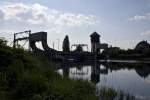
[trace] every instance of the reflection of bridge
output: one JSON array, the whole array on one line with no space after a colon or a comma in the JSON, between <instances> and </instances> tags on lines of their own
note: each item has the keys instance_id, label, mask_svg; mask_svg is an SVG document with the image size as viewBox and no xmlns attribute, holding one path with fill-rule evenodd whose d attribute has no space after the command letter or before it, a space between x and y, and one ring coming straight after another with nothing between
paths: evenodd
<instances>
[{"instance_id":1,"label":"reflection of bridge","mask_svg":"<svg viewBox=\"0 0 150 100\"><path fill-rule=\"evenodd\" d=\"M84 63L80 62L76 63L72 62L64 62L60 64L60 68L57 69L62 69L63 76L67 77L71 77L68 75L72 75L74 78L72 79L76 78L81 79L83 78L84 80L84 77L88 77L89 74L90 76L90 81L94 83L95 84L97 84L100 80L100 74L108 74L108 69L104 67L105 68L101 68L102 63L101 65L101 63L87 62Z\"/></svg>"},{"instance_id":2,"label":"reflection of bridge","mask_svg":"<svg viewBox=\"0 0 150 100\"><path fill-rule=\"evenodd\" d=\"M69 75L71 75L75 77L77 77L81 79L85 77L89 77L91 81L92 82L96 84L99 82L100 82L100 76L103 75L107 75L107 74L112 72L113 71L121 70L124 69L135 70L136 74L143 78L147 78L150 74L150 68L149 66L150 64L146 64L132 63L133 64L129 63L102 63L86 62L84 63L80 62L76 63L72 62L62 62L64 63L60 63L60 67L57 69L62 69L63 75L67 77L69 77ZM71 70L72 68L73 70L73 71ZM87 67L87 71L86 69Z\"/></svg>"},{"instance_id":3,"label":"reflection of bridge","mask_svg":"<svg viewBox=\"0 0 150 100\"><path fill-rule=\"evenodd\" d=\"M32 47L33 52L42 53L46 54L46 56L47 54L49 58L54 59L58 59L62 60L69 59L81 61L84 60L90 60L94 59L94 55L93 53L85 52L65 52L57 51L51 48L50 49L47 43L47 33L45 32L38 32L36 33L30 34L29 37L29 42L31 49ZM36 43L35 45L36 42L41 42L42 44L42 48L43 46L44 51L36 47Z\"/></svg>"}]
</instances>

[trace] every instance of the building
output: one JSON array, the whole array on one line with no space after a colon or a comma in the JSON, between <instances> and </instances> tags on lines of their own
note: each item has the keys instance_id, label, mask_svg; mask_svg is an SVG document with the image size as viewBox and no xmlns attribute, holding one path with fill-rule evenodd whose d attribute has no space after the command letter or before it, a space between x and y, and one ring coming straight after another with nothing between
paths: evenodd
<instances>
[{"instance_id":1,"label":"building","mask_svg":"<svg viewBox=\"0 0 150 100\"><path fill-rule=\"evenodd\" d=\"M134 50L135 50L139 53L143 54L147 54L150 53L150 44L146 41L142 40L144 41L139 42L136 46Z\"/></svg>"},{"instance_id":2,"label":"building","mask_svg":"<svg viewBox=\"0 0 150 100\"><path fill-rule=\"evenodd\" d=\"M104 49L108 48L108 44L106 43L101 43L100 40L100 35L96 32L95 32L90 35L91 41L91 52L94 53L100 53L101 48L102 49Z\"/></svg>"},{"instance_id":3,"label":"building","mask_svg":"<svg viewBox=\"0 0 150 100\"><path fill-rule=\"evenodd\" d=\"M91 51L92 53L97 52L98 52L97 47L100 43L100 36L97 32L93 32L90 36L91 40Z\"/></svg>"}]
</instances>

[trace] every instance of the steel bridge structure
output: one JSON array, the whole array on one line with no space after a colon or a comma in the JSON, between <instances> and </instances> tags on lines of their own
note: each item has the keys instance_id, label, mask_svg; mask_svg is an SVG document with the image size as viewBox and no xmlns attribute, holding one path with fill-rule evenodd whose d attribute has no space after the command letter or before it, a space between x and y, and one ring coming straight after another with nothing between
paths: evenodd
<instances>
[{"instance_id":1,"label":"steel bridge structure","mask_svg":"<svg viewBox=\"0 0 150 100\"><path fill-rule=\"evenodd\" d=\"M96 59L95 57L95 53L87 52L89 51L78 52L72 51L68 52L58 51L54 49L49 47L47 43L47 32L42 32L44 31L33 33L32 34L30 30L28 31L27 31L16 33L14 35L14 45L12 46L16 47L16 44L18 41L27 40L29 41L29 47L32 51L32 52L45 54L47 56L51 59L58 60L63 60L78 61L91 61ZM23 33L27 33L28 35L28 37L18 38L16 38L16 35L21 34ZM36 42L41 42L43 49L43 50L39 48L36 46ZM84 45L82 46L86 46L88 45Z\"/></svg>"}]
</instances>

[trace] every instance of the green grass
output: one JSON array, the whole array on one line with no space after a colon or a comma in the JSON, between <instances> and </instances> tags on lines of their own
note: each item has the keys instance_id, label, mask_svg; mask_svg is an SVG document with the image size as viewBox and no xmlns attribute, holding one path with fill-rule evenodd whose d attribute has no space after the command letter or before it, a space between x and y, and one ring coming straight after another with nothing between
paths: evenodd
<instances>
[{"instance_id":1,"label":"green grass","mask_svg":"<svg viewBox=\"0 0 150 100\"><path fill-rule=\"evenodd\" d=\"M124 91L119 91L112 88L104 87L104 86L100 89L99 94L99 96L101 100L135 100L137 99L133 96L127 93L122 92Z\"/></svg>"},{"instance_id":2,"label":"green grass","mask_svg":"<svg viewBox=\"0 0 150 100\"><path fill-rule=\"evenodd\" d=\"M87 82L83 81L78 81L70 80L67 78L63 77L57 73L55 72L53 68L57 66L57 64L49 61L48 59L42 56L38 55L30 54L22 49L16 49L6 46L6 44L1 41L0 42L0 99L3 100L95 100L99 99L95 96L95 89L93 85Z\"/></svg>"}]
</instances>

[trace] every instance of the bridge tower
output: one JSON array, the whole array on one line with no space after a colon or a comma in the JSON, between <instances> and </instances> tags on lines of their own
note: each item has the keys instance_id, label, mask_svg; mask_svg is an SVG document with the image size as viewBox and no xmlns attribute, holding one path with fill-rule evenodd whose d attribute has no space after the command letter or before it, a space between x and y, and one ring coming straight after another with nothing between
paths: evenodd
<instances>
[{"instance_id":1,"label":"bridge tower","mask_svg":"<svg viewBox=\"0 0 150 100\"><path fill-rule=\"evenodd\" d=\"M21 46L24 46L29 40L29 35L31 34L31 30L28 30L26 31L15 33L14 34L13 46L15 49L18 45L19 40L20 41L24 41L25 39L25 43ZM24 35L26 34L28 36L23 37L25 36L23 36L19 38L17 38L17 35L21 34L19 35L23 34L21 35L25 34ZM31 51L30 45L28 43L28 51Z\"/></svg>"},{"instance_id":2,"label":"bridge tower","mask_svg":"<svg viewBox=\"0 0 150 100\"><path fill-rule=\"evenodd\" d=\"M99 52L98 48L97 48L100 43L100 36L97 32L93 32L90 36L91 40L91 52L93 53L97 53L95 52L99 53Z\"/></svg>"}]
</instances>

